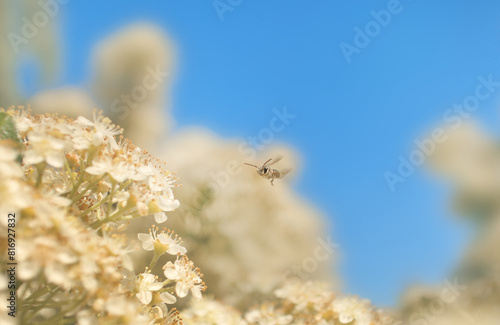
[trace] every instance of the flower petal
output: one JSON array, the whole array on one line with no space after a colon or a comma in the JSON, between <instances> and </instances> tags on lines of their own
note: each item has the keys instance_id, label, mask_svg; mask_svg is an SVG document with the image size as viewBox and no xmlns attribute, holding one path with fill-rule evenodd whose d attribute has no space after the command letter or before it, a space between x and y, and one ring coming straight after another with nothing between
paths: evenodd
<instances>
[{"instance_id":1,"label":"flower petal","mask_svg":"<svg viewBox=\"0 0 500 325\"><path fill-rule=\"evenodd\" d=\"M171 304L175 303L177 300L175 296L169 293L165 292L164 292L160 294L160 297L164 303Z\"/></svg>"},{"instance_id":2,"label":"flower petal","mask_svg":"<svg viewBox=\"0 0 500 325\"><path fill-rule=\"evenodd\" d=\"M158 223L159 224L164 222L167 221L167 215L163 212L157 212L159 213L155 213L154 216L156 223Z\"/></svg>"},{"instance_id":3,"label":"flower petal","mask_svg":"<svg viewBox=\"0 0 500 325\"><path fill-rule=\"evenodd\" d=\"M147 251L151 251L154 250L154 245L153 241L147 241L142 242L142 248Z\"/></svg>"},{"instance_id":4,"label":"flower petal","mask_svg":"<svg viewBox=\"0 0 500 325\"><path fill-rule=\"evenodd\" d=\"M174 280L179 278L179 276L178 272L174 269L170 268L166 268L164 271L164 275L169 279L174 279Z\"/></svg>"},{"instance_id":5,"label":"flower petal","mask_svg":"<svg viewBox=\"0 0 500 325\"><path fill-rule=\"evenodd\" d=\"M177 295L181 298L185 297L188 293L189 289L185 284L181 282L177 282L176 285L176 291Z\"/></svg>"}]
</instances>

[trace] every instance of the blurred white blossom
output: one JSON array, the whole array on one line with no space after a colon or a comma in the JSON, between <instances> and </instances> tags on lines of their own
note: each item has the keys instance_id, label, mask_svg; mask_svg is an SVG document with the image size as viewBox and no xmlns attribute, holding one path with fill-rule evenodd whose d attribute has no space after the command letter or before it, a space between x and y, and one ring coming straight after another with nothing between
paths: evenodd
<instances>
[{"instance_id":1,"label":"blurred white blossom","mask_svg":"<svg viewBox=\"0 0 500 325\"><path fill-rule=\"evenodd\" d=\"M93 73L92 88L101 106L112 119L126 130L125 135L140 146L152 149L155 145L157 140L165 135L171 121L166 115L168 105L167 89L169 89L173 71L174 52L173 47L166 34L155 26L148 24L142 24L138 23L127 27L102 40L95 48L93 55Z\"/></svg>"},{"instance_id":2,"label":"blurred white blossom","mask_svg":"<svg viewBox=\"0 0 500 325\"><path fill-rule=\"evenodd\" d=\"M168 311L166 305L177 302L174 293L183 298L189 289L197 299L201 299L201 292L205 289L200 272L186 256L187 250L180 245L181 239L171 231L163 231L157 235L148 235L152 240L158 240L159 246L151 263L151 268L165 252L182 255L182 267L177 269L177 276L162 280L148 269L136 276L131 272L134 268L128 255L132 248L126 244L124 233L128 220L162 212L161 207L166 206L169 211L179 205L171 189L176 180L163 164L121 137L117 139L122 131L99 113L94 113L94 123L80 117L75 120L51 114L33 115L26 111L10 109L0 112L0 168L0 195L0 213L15 215L17 277L22 284L18 291L18 308L16 316L22 324L45 322L53 324L71 323L106 324L112 323L129 324L150 324L151 320L166 324L178 324L180 320L175 310ZM5 217L0 224L2 249L7 249L7 227L12 227ZM166 180L149 187L151 177ZM82 146L82 134L93 140ZM1 261L6 264L7 254L2 254ZM160 314L156 307L165 304ZM108 168L110 164L120 168Z\"/></svg>"},{"instance_id":3,"label":"blurred white blossom","mask_svg":"<svg viewBox=\"0 0 500 325\"><path fill-rule=\"evenodd\" d=\"M203 270L209 292L216 298L240 308L253 304L267 295L280 284L287 275L298 277L293 271L295 266L301 266L305 258L313 256L319 239L325 236L322 215L295 193L286 178L276 181L276 186L271 186L269 182L259 177L254 169L245 167L244 162L265 161L268 156L262 155L249 157L237 148L241 141L221 139L208 131L191 130L179 133L166 143L163 156L182 178L183 182L176 195L184 203L175 213L172 222L182 237L189 240L187 246L191 257ZM316 269L305 273L310 279L321 278L334 281L332 265L335 260L335 252L329 252L324 261L318 262ZM290 149L276 148L268 157L281 154L285 157L282 162L297 163L296 155Z\"/></svg>"},{"instance_id":4,"label":"blurred white blossom","mask_svg":"<svg viewBox=\"0 0 500 325\"><path fill-rule=\"evenodd\" d=\"M65 87L42 91L38 93L28 100L34 112L39 114L50 113L54 114L57 113L66 115L72 118L76 118L80 115L89 119L92 113L92 109L97 107L97 106L85 90L72 85L71 87Z\"/></svg>"},{"instance_id":5,"label":"blurred white blossom","mask_svg":"<svg viewBox=\"0 0 500 325\"><path fill-rule=\"evenodd\" d=\"M473 223L475 232L459 263L454 268L452 274L454 281L446 281L441 285L416 285L406 291L402 298L401 318L413 322L424 322L430 325L459 325L472 324L491 325L500 323L500 256L497 249L500 244L500 153L497 138L488 134L475 122L468 122L455 129L447 129L447 140L438 146L431 157L430 166L436 174L443 177L451 184L454 193L453 204L456 213L467 218L468 221Z\"/></svg>"},{"instance_id":6,"label":"blurred white blossom","mask_svg":"<svg viewBox=\"0 0 500 325\"><path fill-rule=\"evenodd\" d=\"M340 325L344 324L355 325L393 325L398 324L386 312L375 310L369 301L360 299L352 296L342 297L337 297L328 287L327 283L292 281L288 281L279 289L275 293L278 300L273 303L265 303L248 311L245 315L245 319L249 325L272 324L292 324L325 325L329 324Z\"/></svg>"}]
</instances>

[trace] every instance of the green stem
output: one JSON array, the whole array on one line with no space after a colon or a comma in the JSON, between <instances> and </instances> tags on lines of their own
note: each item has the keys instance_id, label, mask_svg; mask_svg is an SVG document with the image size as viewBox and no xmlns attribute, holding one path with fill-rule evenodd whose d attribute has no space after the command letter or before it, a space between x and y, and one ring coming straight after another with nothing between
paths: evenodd
<instances>
[{"instance_id":1,"label":"green stem","mask_svg":"<svg viewBox=\"0 0 500 325\"><path fill-rule=\"evenodd\" d=\"M24 286L20 292L18 296L21 299L19 300L24 300L23 298L26 294L31 288L31 281L29 282L25 282L20 284L19 286L21 289L21 287L24 283Z\"/></svg>"},{"instance_id":2,"label":"green stem","mask_svg":"<svg viewBox=\"0 0 500 325\"><path fill-rule=\"evenodd\" d=\"M69 198L73 197L76 193L77 189L79 188L83 181L83 177L80 176L77 182L73 185L73 189L72 190L67 196Z\"/></svg>"},{"instance_id":3,"label":"green stem","mask_svg":"<svg viewBox=\"0 0 500 325\"><path fill-rule=\"evenodd\" d=\"M53 316L47 319L40 323L38 324L45 324L49 325L54 324L55 320L63 321L64 319L63 317L71 311L80 306L86 299L85 295L82 296L82 297L78 299L78 298L74 300L73 304L69 305L68 309L61 308L61 310L59 311Z\"/></svg>"},{"instance_id":4,"label":"green stem","mask_svg":"<svg viewBox=\"0 0 500 325\"><path fill-rule=\"evenodd\" d=\"M112 185L111 190L109 197L110 204L108 204L107 215L107 216L111 215L112 203L112 199L115 193L116 193L115 186L116 188L116 183L113 179L112 181Z\"/></svg>"},{"instance_id":5,"label":"green stem","mask_svg":"<svg viewBox=\"0 0 500 325\"><path fill-rule=\"evenodd\" d=\"M95 222L91 225L92 228L97 229L105 223L111 222L114 221L118 221L117 215L121 213L127 209L125 208L120 208L122 209L118 209L116 212L101 220L99 220Z\"/></svg>"},{"instance_id":6,"label":"green stem","mask_svg":"<svg viewBox=\"0 0 500 325\"><path fill-rule=\"evenodd\" d=\"M39 189L42 184L42 180L44 171L47 165L47 163L46 162L42 162L36 165L37 173L37 178L35 187Z\"/></svg>"},{"instance_id":7,"label":"green stem","mask_svg":"<svg viewBox=\"0 0 500 325\"><path fill-rule=\"evenodd\" d=\"M58 288L51 292L50 292L49 296L45 298L44 299L37 307L30 311L32 312L26 315L26 317L28 319L25 319L26 323L30 323L29 321L32 317L36 315L36 313L45 307L50 300L59 290L59 288Z\"/></svg>"},{"instance_id":8,"label":"green stem","mask_svg":"<svg viewBox=\"0 0 500 325\"><path fill-rule=\"evenodd\" d=\"M76 193L79 187L82 183L85 178L86 174L86 167L89 166L89 165L93 158L98 148L96 148L92 147L88 149L87 154L87 158L85 163L83 162L83 158L80 159L80 169L81 173L77 182L70 194L69 198L73 197ZM73 199L72 205L73 204L81 197L81 196L76 199Z\"/></svg>"},{"instance_id":9,"label":"green stem","mask_svg":"<svg viewBox=\"0 0 500 325\"><path fill-rule=\"evenodd\" d=\"M116 191L116 192L120 191L131 184L132 182L132 180L128 180L121 185L120 186Z\"/></svg>"},{"instance_id":10,"label":"green stem","mask_svg":"<svg viewBox=\"0 0 500 325\"><path fill-rule=\"evenodd\" d=\"M127 186L133 181L129 180L125 182L117 189L116 190L112 189L111 193L105 198L91 207L80 213L78 217L81 217L93 210L94 210L102 205L112 199L112 198L116 192L120 191ZM115 183L112 179L113 184L113 188L115 187ZM108 217L110 214L110 209L108 209ZM111 208L111 204L110 203L109 208Z\"/></svg>"},{"instance_id":11,"label":"green stem","mask_svg":"<svg viewBox=\"0 0 500 325\"><path fill-rule=\"evenodd\" d=\"M75 179L73 178L73 174L70 167L67 159L65 159L65 167L67 172L70 179L71 184L73 189L75 188Z\"/></svg>"},{"instance_id":12,"label":"green stem","mask_svg":"<svg viewBox=\"0 0 500 325\"><path fill-rule=\"evenodd\" d=\"M171 293L175 290L172 290L176 287L175 286L169 287L164 287L170 284L174 284L175 282L175 281L170 279L166 279L166 280L162 282L164 288L163 288L157 291L162 292L167 292Z\"/></svg>"},{"instance_id":13,"label":"green stem","mask_svg":"<svg viewBox=\"0 0 500 325\"><path fill-rule=\"evenodd\" d=\"M74 186L68 197L70 198L74 196L79 187L82 183L85 175L85 169L83 165L83 158L80 159L80 164L81 176L80 174L77 182Z\"/></svg>"},{"instance_id":14,"label":"green stem","mask_svg":"<svg viewBox=\"0 0 500 325\"><path fill-rule=\"evenodd\" d=\"M161 255L154 254L154 256L148 268L150 270L152 270L156 265L160 256Z\"/></svg>"},{"instance_id":15,"label":"green stem","mask_svg":"<svg viewBox=\"0 0 500 325\"><path fill-rule=\"evenodd\" d=\"M37 299L41 296L55 289L55 287L51 287L50 285L47 285L43 287L32 293L28 298L24 299L23 299L19 302L29 302Z\"/></svg>"},{"instance_id":16,"label":"green stem","mask_svg":"<svg viewBox=\"0 0 500 325\"><path fill-rule=\"evenodd\" d=\"M92 228L97 229L105 223L115 221L123 220L127 219L131 219L139 216L139 212L130 213L129 212L130 216L126 218L119 216L121 215L127 210L127 206L126 206L116 210L115 212L103 219L97 221L92 224L91 225ZM129 184L130 184L131 181L129 180L121 186L120 187L117 191L121 190L122 189ZM130 210L132 211L136 208L132 208Z\"/></svg>"},{"instance_id":17,"label":"green stem","mask_svg":"<svg viewBox=\"0 0 500 325\"><path fill-rule=\"evenodd\" d=\"M80 218L90 212L98 208L99 207L103 204L111 200L112 196L113 193L110 193L110 194L100 201L87 209L79 214L78 217Z\"/></svg>"},{"instance_id":18,"label":"green stem","mask_svg":"<svg viewBox=\"0 0 500 325\"><path fill-rule=\"evenodd\" d=\"M99 178L90 183L85 189L72 200L71 205L75 204L78 200L82 197L93 187L107 175L105 174ZM74 190L75 192L75 189Z\"/></svg>"},{"instance_id":19,"label":"green stem","mask_svg":"<svg viewBox=\"0 0 500 325\"><path fill-rule=\"evenodd\" d=\"M61 308L61 302L56 302L52 304L45 304L43 308L49 308L56 309L56 313L53 316L42 321L37 322L37 324L45 324L49 325L56 324L74 324L75 316L65 316L70 312L76 308L81 306L81 303L84 301L81 299L77 299L70 305L68 309ZM64 304L68 304L67 300ZM69 322L68 320L74 320Z\"/></svg>"}]
</instances>

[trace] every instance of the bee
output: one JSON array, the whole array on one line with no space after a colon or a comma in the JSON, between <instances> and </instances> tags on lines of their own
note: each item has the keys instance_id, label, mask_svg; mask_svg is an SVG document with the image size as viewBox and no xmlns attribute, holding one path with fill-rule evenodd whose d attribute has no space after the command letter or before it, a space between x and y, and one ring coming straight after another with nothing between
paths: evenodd
<instances>
[{"instance_id":1,"label":"bee","mask_svg":"<svg viewBox=\"0 0 500 325\"><path fill-rule=\"evenodd\" d=\"M280 171L269 167L270 166L276 163L281 160L281 156L273 159L271 158L269 159L260 167L251 164L245 163L244 164L257 168L257 173L264 178L270 179L271 185L275 186L274 185L273 183L274 179L278 179L282 178L291 171L288 169Z\"/></svg>"}]
</instances>

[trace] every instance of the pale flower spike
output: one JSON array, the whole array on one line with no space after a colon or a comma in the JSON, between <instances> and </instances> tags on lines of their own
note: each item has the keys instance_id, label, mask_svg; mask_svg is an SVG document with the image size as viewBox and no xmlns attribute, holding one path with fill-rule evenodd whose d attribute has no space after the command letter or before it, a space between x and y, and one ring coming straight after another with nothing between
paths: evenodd
<instances>
[{"instance_id":1,"label":"pale flower spike","mask_svg":"<svg viewBox=\"0 0 500 325\"><path fill-rule=\"evenodd\" d=\"M175 303L180 295L174 296L178 282L185 286L186 278L180 275L179 280L162 279L151 273L151 267L136 276L131 272L136 267L130 257L129 240L124 234L130 219L151 215L159 222L167 221L165 213L179 207L179 201L174 198L173 191L177 180L164 164L122 137L116 138L123 131L99 112L94 112L94 123L82 117L75 120L54 114L32 115L22 108L0 111L0 215L0 234L14 233L19 236L9 239L10 246L15 245L15 254L12 258L18 265L16 275L18 280L16 317L23 324L41 323L60 324L74 323L85 324L181 324L179 313L175 308L169 311L166 305ZM156 250L151 265L164 253L177 256L187 254L180 238L173 231L152 227L150 233L138 235L145 250ZM202 298L195 289L201 280L193 283L190 287L196 297ZM0 296L6 299L5 291L0 288ZM4 321L5 312L0 317L0 324Z\"/></svg>"}]
</instances>

